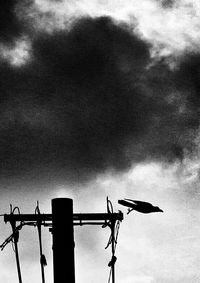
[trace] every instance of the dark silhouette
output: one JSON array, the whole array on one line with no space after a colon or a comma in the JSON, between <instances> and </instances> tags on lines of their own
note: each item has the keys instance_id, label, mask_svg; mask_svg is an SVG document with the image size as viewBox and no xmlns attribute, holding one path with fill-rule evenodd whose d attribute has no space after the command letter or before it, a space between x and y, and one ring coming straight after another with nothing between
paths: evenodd
<instances>
[{"instance_id":1,"label":"dark silhouette","mask_svg":"<svg viewBox=\"0 0 200 283\"><path fill-rule=\"evenodd\" d=\"M42 251L42 245L41 226L51 226L49 230L52 234L53 246L53 259L54 283L66 282L71 283L75 283L75 255L74 250L75 246L74 239L74 225L99 225L104 228L108 227L112 230L106 248L111 247L112 256L108 266L110 267L109 280L112 278L112 283L115 283L115 263L117 259L115 253L120 223L123 219L123 214L120 210L117 214L113 210L113 206L110 200L107 197L107 213L73 213L73 200L68 198L56 198L52 200L52 214L41 214L40 212L38 202L35 210L35 214L21 214L18 207L17 208L19 213L15 214L14 212L16 208L9 214L4 214L4 219L5 223L10 222L14 232L0 245L0 249L3 250L6 245L11 242L14 243L16 259L18 271L19 283L22 283L21 272L18 251L18 244L17 246L19 231L25 225L38 226L38 230L40 250L40 256L42 283L45 283L44 271L43 267L47 264L46 259ZM16 222L20 222L20 224L16 226Z\"/></svg>"},{"instance_id":2,"label":"dark silhouette","mask_svg":"<svg viewBox=\"0 0 200 283\"><path fill-rule=\"evenodd\" d=\"M141 201L128 199L123 199L125 200L118 200L118 203L124 206L130 207L128 209L127 215L128 214L133 210L135 210L141 213L147 213L160 212L164 212L158 206L154 206L150 203Z\"/></svg>"}]
</instances>

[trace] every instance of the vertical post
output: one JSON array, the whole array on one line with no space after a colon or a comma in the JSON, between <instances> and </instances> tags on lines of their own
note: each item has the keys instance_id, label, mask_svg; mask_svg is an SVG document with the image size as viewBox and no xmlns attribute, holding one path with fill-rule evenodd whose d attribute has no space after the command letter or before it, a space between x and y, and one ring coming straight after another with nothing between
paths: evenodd
<instances>
[{"instance_id":1,"label":"vertical post","mask_svg":"<svg viewBox=\"0 0 200 283\"><path fill-rule=\"evenodd\" d=\"M72 199L66 198L57 198L52 200L52 224L53 246L53 255L54 277L54 283L75 283L75 277L74 254L74 244L73 221L73 203Z\"/></svg>"},{"instance_id":2,"label":"vertical post","mask_svg":"<svg viewBox=\"0 0 200 283\"><path fill-rule=\"evenodd\" d=\"M111 246L112 250L112 264L111 268L112 272L112 283L115 283L115 221L112 221L111 224L111 234L112 244L111 242L112 248Z\"/></svg>"}]
</instances>

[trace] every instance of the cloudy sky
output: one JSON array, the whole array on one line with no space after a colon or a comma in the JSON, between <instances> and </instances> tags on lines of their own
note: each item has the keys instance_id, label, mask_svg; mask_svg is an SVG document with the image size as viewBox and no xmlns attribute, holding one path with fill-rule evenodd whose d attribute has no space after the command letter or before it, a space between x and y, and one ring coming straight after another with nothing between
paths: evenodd
<instances>
[{"instance_id":1,"label":"cloudy sky","mask_svg":"<svg viewBox=\"0 0 200 283\"><path fill-rule=\"evenodd\" d=\"M38 199L42 213L51 213L51 199L57 197L69 197L74 199L74 212L106 212L106 195L110 198L116 211L123 210L125 218L121 225L117 249L116 277L118 283L197 283L200 277L200 225L199 194L200 86L200 5L198 0L114 0L0 0L0 195L0 213L9 213L9 203L20 207L21 213L33 213ZM109 273L110 250L105 250L110 231L97 227L75 227L76 255L76 278L78 283L91 282L107 282ZM39 250L36 228L26 226L20 233L20 257L24 281L36 283L40 282ZM122 198L130 198L152 202L164 210L164 214L144 215L134 212L126 216L126 210L116 202ZM13 250L9 244L0 255L0 282L18 282ZM46 282L53 283L52 264L51 236L47 229L43 229L44 248L48 264L45 268ZM2 217L0 239L2 243L11 232L9 225L5 225Z\"/></svg>"}]
</instances>

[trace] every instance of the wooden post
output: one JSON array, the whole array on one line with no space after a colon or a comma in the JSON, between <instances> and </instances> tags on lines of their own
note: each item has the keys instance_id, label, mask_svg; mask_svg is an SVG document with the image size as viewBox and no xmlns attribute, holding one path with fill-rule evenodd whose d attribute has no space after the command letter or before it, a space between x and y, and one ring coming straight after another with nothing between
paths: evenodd
<instances>
[{"instance_id":1,"label":"wooden post","mask_svg":"<svg viewBox=\"0 0 200 283\"><path fill-rule=\"evenodd\" d=\"M74 242L73 219L73 203L72 199L66 198L57 198L52 200L52 224L53 246L53 259L54 279L54 283L75 283L75 277L74 254Z\"/></svg>"}]
</instances>

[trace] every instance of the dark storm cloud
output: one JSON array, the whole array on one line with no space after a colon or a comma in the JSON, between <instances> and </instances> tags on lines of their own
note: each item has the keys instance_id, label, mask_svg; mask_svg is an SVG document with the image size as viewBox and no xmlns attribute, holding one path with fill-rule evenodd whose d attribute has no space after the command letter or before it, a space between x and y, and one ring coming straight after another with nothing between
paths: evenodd
<instances>
[{"instance_id":1,"label":"dark storm cloud","mask_svg":"<svg viewBox=\"0 0 200 283\"><path fill-rule=\"evenodd\" d=\"M190 151L191 129L196 127L191 122L192 117L186 115L187 97L180 94L178 88L175 93L174 75L162 62L150 68L150 46L131 32L127 26L114 23L109 18L98 18L96 19L83 19L76 22L70 32L59 32L52 35L41 34L33 41L31 59L24 67L12 68L4 63L0 68L1 111L0 128L0 137L1 175L25 174L26 171L30 170L55 168L56 172L64 172L69 179L90 177L107 169L122 170L126 169L135 162L141 162L149 160L155 160L171 162L177 159L182 159L186 149Z\"/></svg>"},{"instance_id":2,"label":"dark storm cloud","mask_svg":"<svg viewBox=\"0 0 200 283\"><path fill-rule=\"evenodd\" d=\"M187 97L188 115L192 116L192 119L190 121L190 125L188 125L192 128L197 128L199 127L200 115L200 54L196 53L190 53L192 54L187 54L181 58L180 62L175 73L175 79L177 88L181 90L182 94L184 92Z\"/></svg>"},{"instance_id":3,"label":"dark storm cloud","mask_svg":"<svg viewBox=\"0 0 200 283\"><path fill-rule=\"evenodd\" d=\"M200 55L197 53L190 53L192 54L187 54L181 58L180 62L177 68L176 77L177 84L180 89L184 89L189 92L188 98L191 105L193 108L199 107L200 103L200 92L199 94L200 88Z\"/></svg>"}]
</instances>

